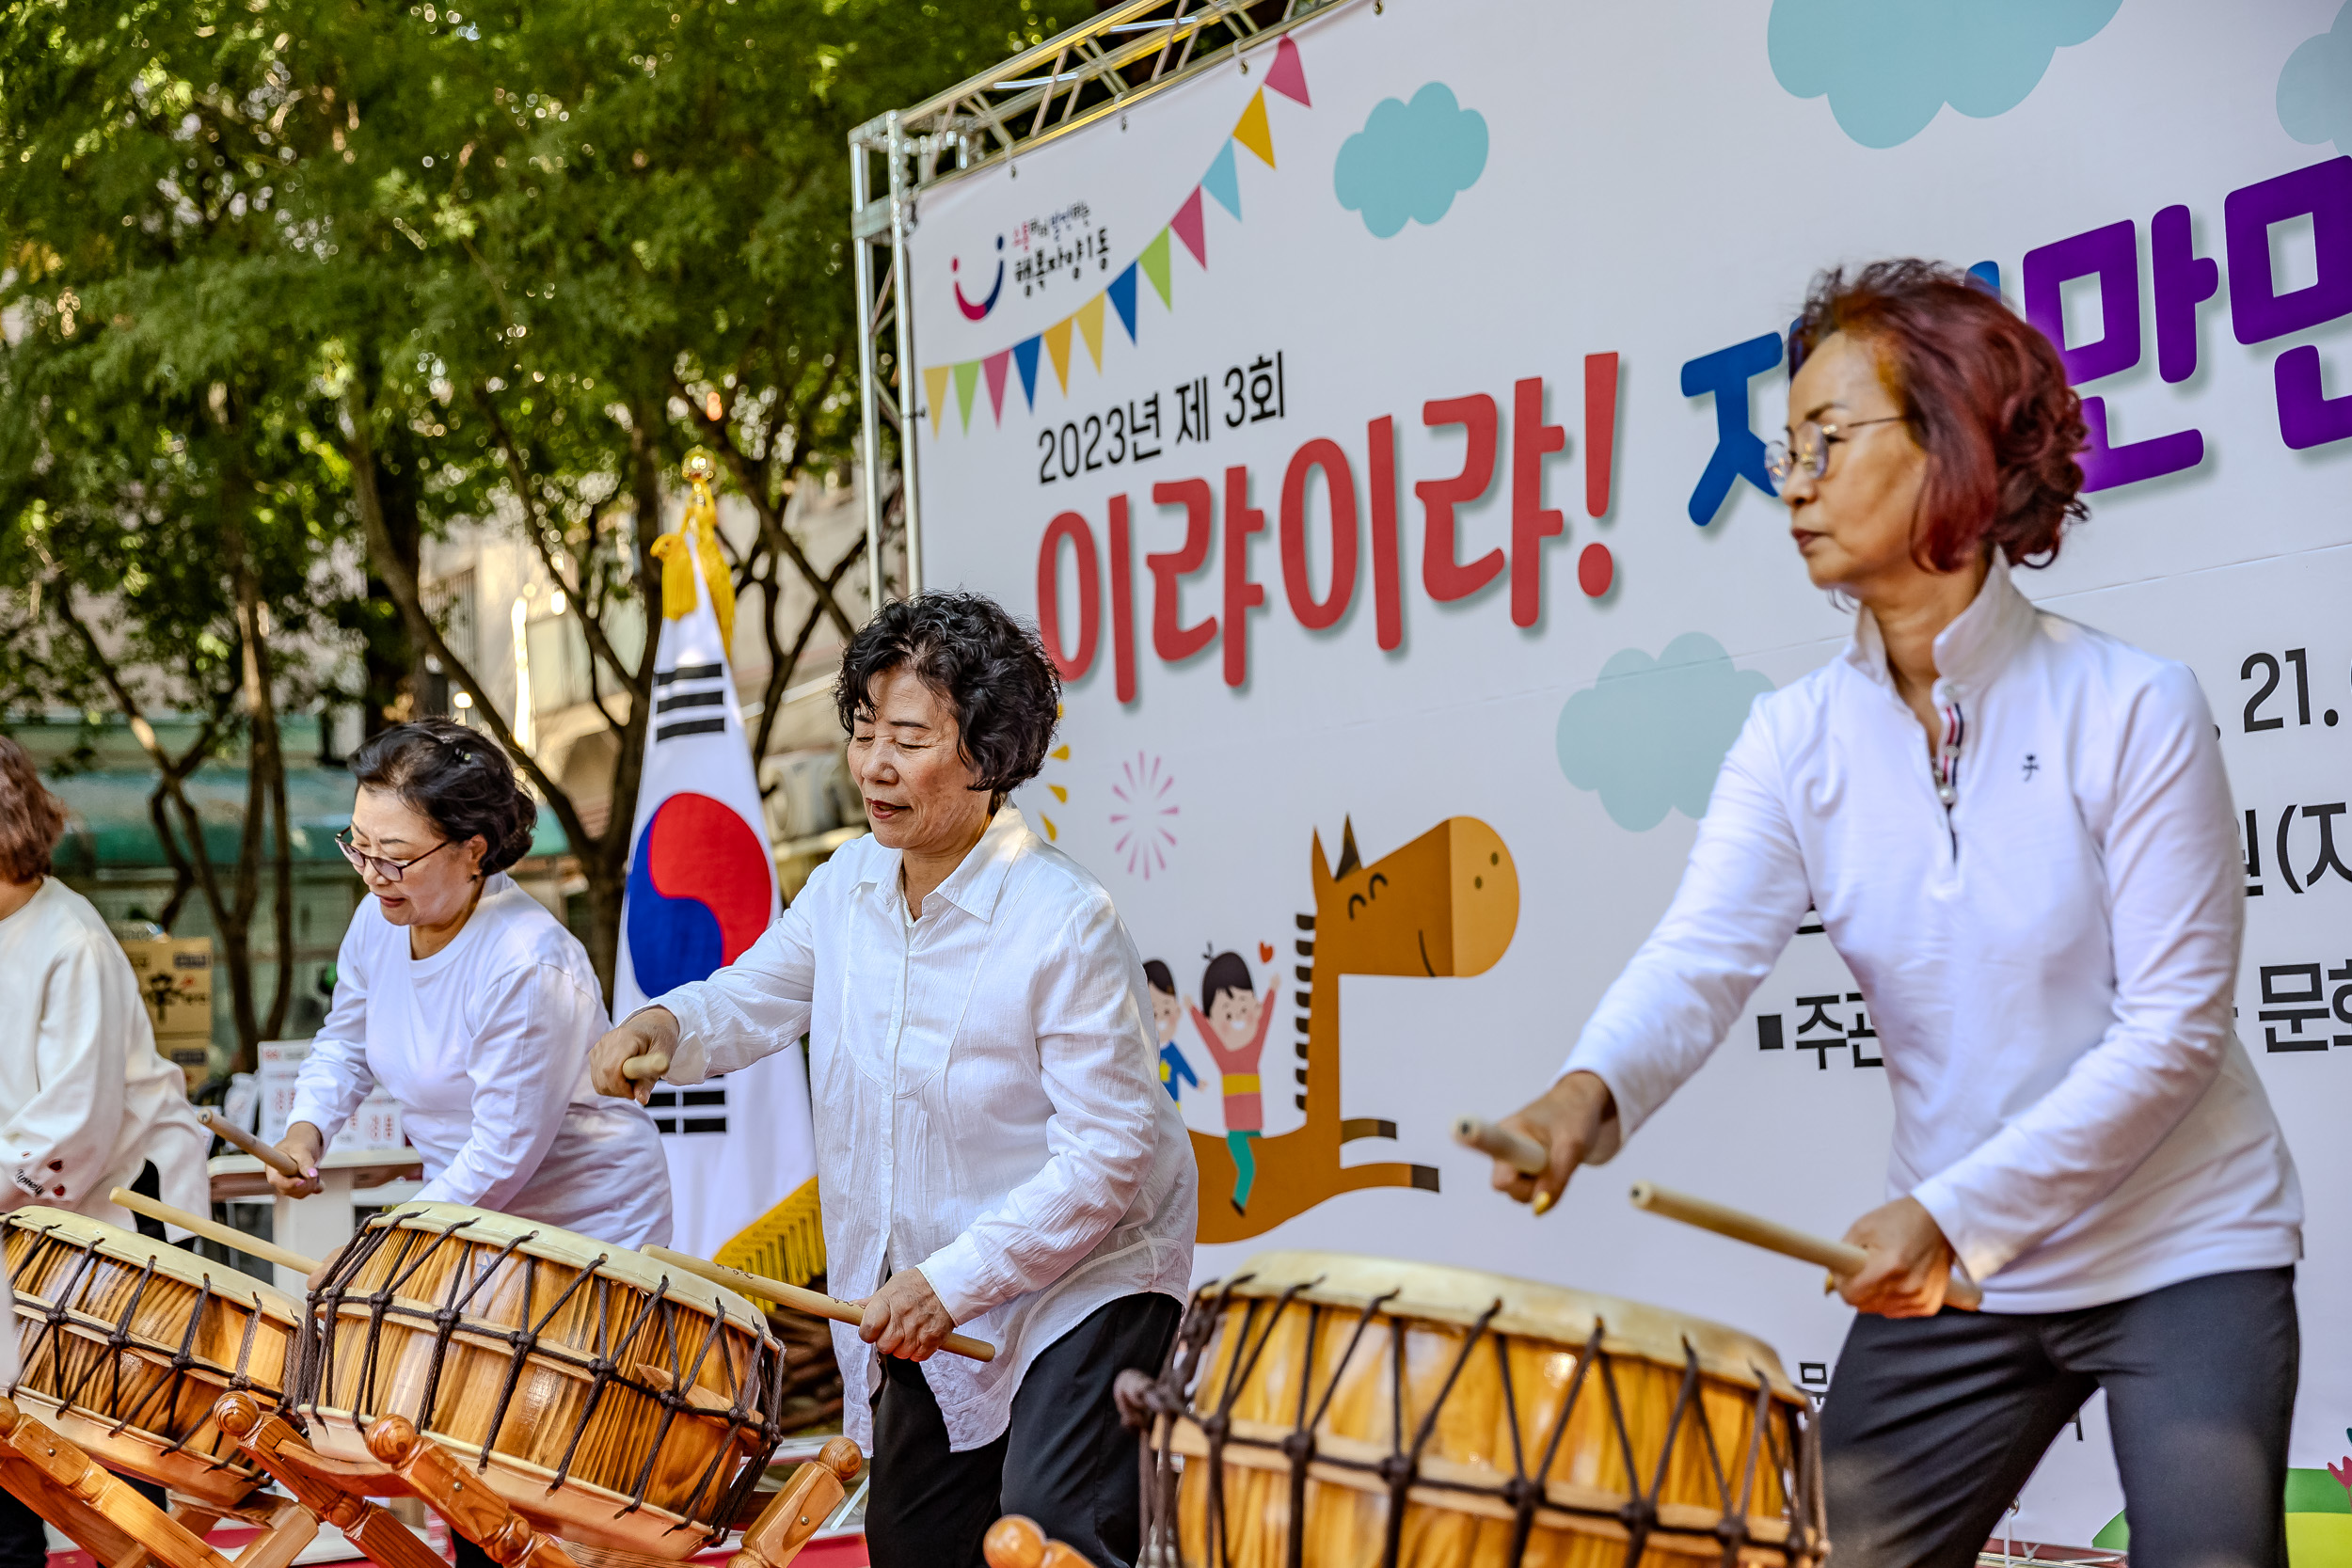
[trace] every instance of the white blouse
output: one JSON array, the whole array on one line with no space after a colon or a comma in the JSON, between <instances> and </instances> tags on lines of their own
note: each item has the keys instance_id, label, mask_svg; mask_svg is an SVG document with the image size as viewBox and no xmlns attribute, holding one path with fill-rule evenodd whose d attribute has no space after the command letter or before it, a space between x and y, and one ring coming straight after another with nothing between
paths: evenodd
<instances>
[{"instance_id":1,"label":"white blouse","mask_svg":"<svg viewBox=\"0 0 2352 1568\"><path fill-rule=\"evenodd\" d=\"M894 1267L917 1266L956 1323L1000 1352L986 1365L943 1352L922 1364L957 1452L986 1445L1007 1429L1012 1399L1032 1359L1101 1306L1132 1293L1187 1295L1197 1219L1198 1179L1184 1121L1157 1081L1157 1053L1142 961L1105 891L1073 861L1038 839L1009 806L911 923L899 881L900 855L864 836L835 852L763 937L726 970L656 998L681 1024L667 1081L682 1085L738 1069L809 1036L818 1168L832 1291L854 1300L879 1288ZM870 1450L874 1353L846 1325L834 1325L848 1434Z\"/></svg>"},{"instance_id":2,"label":"white blouse","mask_svg":"<svg viewBox=\"0 0 2352 1568\"><path fill-rule=\"evenodd\" d=\"M2233 1019L2243 914L2243 873L2228 785L2207 706L2189 670L2032 606L1997 568L1971 606L1937 637L1934 701L1961 734L1952 805L1943 805L1920 722L1894 689L1876 623L1866 610L1844 654L1791 687L1758 699L1724 765L1675 901L1589 1020L1564 1069L1595 1070L1610 1086L1630 1133L1720 1043L1811 905L1868 998L1897 1114L1888 1186L1929 1209L1994 1311L2046 1312L2109 1303L2199 1275L2292 1263L2300 1253L2301 1197L2294 1165Z\"/></svg>"},{"instance_id":3,"label":"white blouse","mask_svg":"<svg viewBox=\"0 0 2352 1568\"><path fill-rule=\"evenodd\" d=\"M99 912L79 894L50 877L24 905L0 923L0 1166L8 1172L0 1212L36 1204L72 1211L125 1228L135 1227L135 1216L106 1200L114 1186L132 1186L151 1159L157 1166L161 1201L200 1215L211 1213L206 1155L211 1141L187 1103L183 1070L158 1053L135 973Z\"/></svg>"},{"instance_id":4,"label":"white blouse","mask_svg":"<svg viewBox=\"0 0 2352 1568\"><path fill-rule=\"evenodd\" d=\"M417 1200L468 1205L538 1220L628 1248L668 1243L672 1227L667 1163L649 1114L632 1101L596 1095L587 1076L587 1054L608 1025L599 986L583 946L542 906L502 873L491 875L469 919L449 946L424 959L410 957L408 929L387 922L373 897L356 910L340 950L333 1003L302 1067L288 1121L310 1121L331 1139L378 1083L401 1104L405 1132L422 1156L427 1180Z\"/></svg>"}]
</instances>

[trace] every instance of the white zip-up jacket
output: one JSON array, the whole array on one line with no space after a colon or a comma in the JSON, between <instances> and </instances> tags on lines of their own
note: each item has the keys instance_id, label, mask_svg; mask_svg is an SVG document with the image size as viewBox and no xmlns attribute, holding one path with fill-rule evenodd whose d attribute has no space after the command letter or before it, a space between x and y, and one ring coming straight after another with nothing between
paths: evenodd
<instances>
[{"instance_id":1,"label":"white zip-up jacket","mask_svg":"<svg viewBox=\"0 0 2352 1568\"><path fill-rule=\"evenodd\" d=\"M1843 655L1794 685L1758 699L1724 762L1678 890L1663 919L1602 999L1562 1070L1593 1070L1609 1085L1629 1135L1713 1052L1812 905L1867 997L1894 1101L1889 1196L1911 1194L1932 1214L1994 1311L2043 1312L2107 1304L2196 1276L2293 1263L2300 1254L2301 1197L2295 1169L2264 1090L2232 1024L2245 895L2231 796L2208 708L2190 671L2029 604L1997 565L1976 600L1936 638L1934 701L1945 715L1953 799L1947 808L1921 724L1895 689L1875 620L1866 609Z\"/></svg>"}]
</instances>

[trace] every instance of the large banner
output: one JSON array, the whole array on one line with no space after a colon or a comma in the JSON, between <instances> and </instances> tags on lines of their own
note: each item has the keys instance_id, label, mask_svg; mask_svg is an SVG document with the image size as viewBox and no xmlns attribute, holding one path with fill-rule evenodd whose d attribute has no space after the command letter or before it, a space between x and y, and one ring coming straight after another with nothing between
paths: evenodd
<instances>
[{"instance_id":1,"label":"large banner","mask_svg":"<svg viewBox=\"0 0 2352 1568\"><path fill-rule=\"evenodd\" d=\"M912 242L923 513L932 585L976 587L1037 618L1070 676L1064 747L1019 800L1036 827L1102 877L1162 979L1163 1065L1200 1156L1204 1275L1267 1246L1310 1245L1499 1269L1640 1298L1760 1334L1808 1386L1824 1387L1850 1316L1810 1270L1631 1212L1626 1185L1648 1177L1833 1235L1884 1197L1890 1108L1868 1003L1819 930L1801 930L1714 1060L1619 1156L1540 1221L1487 1191L1487 1164L1449 1142L1452 1117L1509 1111L1547 1085L1593 1005L1667 904L1724 752L1752 701L1834 657L1851 616L1808 585L1762 464L1786 415L1786 328L1816 268L1907 254L1966 265L2059 341L2087 402L2092 515L2051 570L2017 574L2036 601L2191 665L2212 703L2244 819L2249 919L2238 1022L2289 1134L2309 1204L2297 1466L2341 1460L2352 1417L2352 819L2344 801L2352 681L2352 10L2324 0L2226 8L2142 0L1987 8L1797 0L1606 7L1535 0L1359 0L1124 113L927 195ZM2087 1544L2121 1505L2097 1401L2032 1482L2014 1527L2024 1538Z\"/></svg>"}]
</instances>

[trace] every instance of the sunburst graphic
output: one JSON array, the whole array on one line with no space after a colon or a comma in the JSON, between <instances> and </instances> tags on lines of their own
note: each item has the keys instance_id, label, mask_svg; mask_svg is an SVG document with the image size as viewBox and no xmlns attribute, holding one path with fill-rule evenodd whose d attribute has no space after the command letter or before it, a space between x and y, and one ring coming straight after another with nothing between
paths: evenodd
<instances>
[{"instance_id":1,"label":"sunburst graphic","mask_svg":"<svg viewBox=\"0 0 2352 1568\"><path fill-rule=\"evenodd\" d=\"M1109 820L1117 835L1114 851L1124 854L1128 871L1146 879L1168 866L1168 852L1177 843L1171 820L1179 815L1179 808L1169 798L1175 781L1162 757L1139 752L1135 759L1122 765L1122 780L1110 787L1123 808L1111 813Z\"/></svg>"},{"instance_id":2,"label":"sunburst graphic","mask_svg":"<svg viewBox=\"0 0 2352 1568\"><path fill-rule=\"evenodd\" d=\"M1049 842L1058 842L1058 826L1052 816L1041 810L1038 816L1046 832ZM1068 763L1073 755L1070 743L1065 742L1047 752L1047 760ZM1065 785L1047 781L1045 786L1058 803L1066 805L1070 799L1070 791ZM1066 715L1066 705L1057 705L1057 725Z\"/></svg>"}]
</instances>

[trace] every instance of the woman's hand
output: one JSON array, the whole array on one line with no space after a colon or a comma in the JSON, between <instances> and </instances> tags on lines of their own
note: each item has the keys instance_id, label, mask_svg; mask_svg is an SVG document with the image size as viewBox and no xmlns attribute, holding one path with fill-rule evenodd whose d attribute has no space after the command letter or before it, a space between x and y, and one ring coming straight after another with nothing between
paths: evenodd
<instances>
[{"instance_id":1,"label":"woman's hand","mask_svg":"<svg viewBox=\"0 0 2352 1568\"><path fill-rule=\"evenodd\" d=\"M918 1362L928 1360L956 1325L918 1267L897 1272L876 1293L862 1303L864 1317L859 1338L885 1354Z\"/></svg>"},{"instance_id":2,"label":"woman's hand","mask_svg":"<svg viewBox=\"0 0 2352 1568\"><path fill-rule=\"evenodd\" d=\"M1836 1283L1840 1295L1858 1310L1894 1318L1931 1317L1943 1307L1956 1255L1934 1218L1915 1197L1903 1196L1868 1212L1856 1221L1842 1239L1848 1243L1862 1247L1870 1257L1864 1270Z\"/></svg>"},{"instance_id":3,"label":"woman's hand","mask_svg":"<svg viewBox=\"0 0 2352 1568\"><path fill-rule=\"evenodd\" d=\"M279 1196L291 1198L309 1196L323 1192L323 1183L318 1176L317 1164L324 1151L324 1137L317 1126L306 1121L292 1123L276 1148L294 1161L301 1172L299 1176L286 1177L273 1167L264 1165L264 1173L272 1189Z\"/></svg>"},{"instance_id":4,"label":"woman's hand","mask_svg":"<svg viewBox=\"0 0 2352 1568\"><path fill-rule=\"evenodd\" d=\"M1534 1202L1535 1213L1545 1212L1560 1197L1574 1169L1590 1156L1600 1140L1601 1125L1615 1114L1613 1098L1604 1080L1586 1070L1565 1075L1546 1093L1500 1123L1502 1127L1533 1139L1549 1151L1549 1163L1541 1177L1529 1177L1502 1160L1495 1161L1491 1185L1519 1202Z\"/></svg>"},{"instance_id":5,"label":"woman's hand","mask_svg":"<svg viewBox=\"0 0 2352 1568\"><path fill-rule=\"evenodd\" d=\"M599 1094L619 1098L630 1098L642 1104L648 1101L655 1079L629 1079L623 1074L623 1066L631 1058L644 1054L675 1055L679 1037L678 1020L665 1008L652 1007L635 1013L601 1037L590 1053L589 1064L592 1084Z\"/></svg>"}]
</instances>

